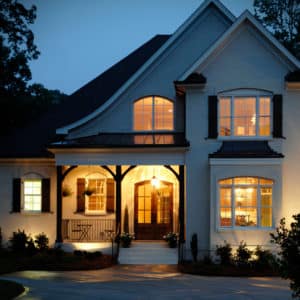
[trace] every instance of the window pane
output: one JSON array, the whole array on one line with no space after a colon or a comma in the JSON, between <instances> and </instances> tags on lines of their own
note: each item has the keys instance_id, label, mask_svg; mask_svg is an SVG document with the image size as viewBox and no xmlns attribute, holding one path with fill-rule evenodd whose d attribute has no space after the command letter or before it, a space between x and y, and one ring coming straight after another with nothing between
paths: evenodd
<instances>
[{"instance_id":1,"label":"window pane","mask_svg":"<svg viewBox=\"0 0 300 300\"><path fill-rule=\"evenodd\" d=\"M86 196L86 206L87 212L95 212L93 213L100 212L104 212L106 208L105 206L106 202L106 188L105 190L106 183L106 179L102 179L98 178L100 179L88 179L87 182L87 188L93 192L90 196Z\"/></svg>"},{"instance_id":2,"label":"window pane","mask_svg":"<svg viewBox=\"0 0 300 300\"><path fill-rule=\"evenodd\" d=\"M25 180L23 184L24 184L24 210L27 211L41 211L41 199L42 185L41 180Z\"/></svg>"},{"instance_id":3,"label":"window pane","mask_svg":"<svg viewBox=\"0 0 300 300\"><path fill-rule=\"evenodd\" d=\"M231 185L232 183L232 179L223 179L225 180L220 180L219 183L223 185Z\"/></svg>"},{"instance_id":4,"label":"window pane","mask_svg":"<svg viewBox=\"0 0 300 300\"><path fill-rule=\"evenodd\" d=\"M135 102L134 105L134 130L152 130L152 97L147 97L142 99Z\"/></svg>"},{"instance_id":5,"label":"window pane","mask_svg":"<svg viewBox=\"0 0 300 300\"><path fill-rule=\"evenodd\" d=\"M223 136L230 136L231 134L231 119L229 118L220 118L220 135Z\"/></svg>"},{"instance_id":6,"label":"window pane","mask_svg":"<svg viewBox=\"0 0 300 300\"><path fill-rule=\"evenodd\" d=\"M232 219L231 208L221 208L220 211L220 226L231 226L232 224Z\"/></svg>"},{"instance_id":7,"label":"window pane","mask_svg":"<svg viewBox=\"0 0 300 300\"><path fill-rule=\"evenodd\" d=\"M270 117L260 117L259 120L259 135L262 136L269 136L270 134L270 121L271 123Z\"/></svg>"},{"instance_id":8,"label":"window pane","mask_svg":"<svg viewBox=\"0 0 300 300\"><path fill-rule=\"evenodd\" d=\"M220 98L220 115L221 119L223 117L231 117L231 101L230 103L231 99L229 98Z\"/></svg>"},{"instance_id":9,"label":"window pane","mask_svg":"<svg viewBox=\"0 0 300 300\"><path fill-rule=\"evenodd\" d=\"M231 207L231 188L221 188L220 191L220 206L222 207L226 206L224 207Z\"/></svg>"},{"instance_id":10,"label":"window pane","mask_svg":"<svg viewBox=\"0 0 300 300\"><path fill-rule=\"evenodd\" d=\"M261 209L261 226L264 227L271 227L272 225L272 210L273 209L264 207L262 208Z\"/></svg>"},{"instance_id":11,"label":"window pane","mask_svg":"<svg viewBox=\"0 0 300 300\"><path fill-rule=\"evenodd\" d=\"M268 179L260 179L260 184L263 185L272 185L273 183L273 181Z\"/></svg>"},{"instance_id":12,"label":"window pane","mask_svg":"<svg viewBox=\"0 0 300 300\"><path fill-rule=\"evenodd\" d=\"M234 183L235 185L252 184L258 184L258 179L254 177L238 177L234 178Z\"/></svg>"},{"instance_id":13,"label":"window pane","mask_svg":"<svg viewBox=\"0 0 300 300\"><path fill-rule=\"evenodd\" d=\"M244 208L242 212L238 211L236 211L235 216L236 214L235 221L235 225L238 226L257 226L257 209L255 208Z\"/></svg>"},{"instance_id":14,"label":"window pane","mask_svg":"<svg viewBox=\"0 0 300 300\"><path fill-rule=\"evenodd\" d=\"M239 209L243 210L244 207L255 206L257 205L257 190L256 188L248 187L242 188L235 188L235 193L234 191L235 199L235 206Z\"/></svg>"},{"instance_id":15,"label":"window pane","mask_svg":"<svg viewBox=\"0 0 300 300\"><path fill-rule=\"evenodd\" d=\"M154 115L155 115L154 125L154 129L157 130L173 130L173 103L170 101L160 97L154 97L154 103L155 111Z\"/></svg>"},{"instance_id":16,"label":"window pane","mask_svg":"<svg viewBox=\"0 0 300 300\"><path fill-rule=\"evenodd\" d=\"M234 98L234 135L239 136L252 136L256 135L256 98L247 98L245 97L241 98L238 97Z\"/></svg>"},{"instance_id":17,"label":"window pane","mask_svg":"<svg viewBox=\"0 0 300 300\"><path fill-rule=\"evenodd\" d=\"M272 188L270 187L268 188L261 188L261 206L271 206L272 204Z\"/></svg>"},{"instance_id":18,"label":"window pane","mask_svg":"<svg viewBox=\"0 0 300 300\"><path fill-rule=\"evenodd\" d=\"M271 132L271 101L270 97L260 97L259 100L259 135L262 136L270 136Z\"/></svg>"},{"instance_id":19,"label":"window pane","mask_svg":"<svg viewBox=\"0 0 300 300\"><path fill-rule=\"evenodd\" d=\"M259 100L259 110L260 116L270 116L270 105L271 101L270 97L260 97Z\"/></svg>"}]
</instances>

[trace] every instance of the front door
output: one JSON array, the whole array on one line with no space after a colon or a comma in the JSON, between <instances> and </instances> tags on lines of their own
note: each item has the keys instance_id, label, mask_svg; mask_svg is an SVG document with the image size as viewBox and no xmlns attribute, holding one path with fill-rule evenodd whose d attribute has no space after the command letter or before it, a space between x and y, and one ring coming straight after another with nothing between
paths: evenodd
<instances>
[{"instance_id":1,"label":"front door","mask_svg":"<svg viewBox=\"0 0 300 300\"><path fill-rule=\"evenodd\" d=\"M134 216L135 235L136 239L143 240L153 240L162 239L163 235L171 231L172 231L173 217L173 184L171 183L161 181L159 187L152 186L150 181L144 181L135 184L135 218Z\"/></svg>"}]
</instances>

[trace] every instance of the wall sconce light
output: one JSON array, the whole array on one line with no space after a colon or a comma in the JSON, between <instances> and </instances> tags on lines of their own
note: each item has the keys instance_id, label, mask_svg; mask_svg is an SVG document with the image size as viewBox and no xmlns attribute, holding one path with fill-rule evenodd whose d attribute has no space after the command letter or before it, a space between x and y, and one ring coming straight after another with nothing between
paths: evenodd
<instances>
[{"instance_id":1,"label":"wall sconce light","mask_svg":"<svg viewBox=\"0 0 300 300\"><path fill-rule=\"evenodd\" d=\"M160 183L159 179L154 176L153 176L151 180L151 184L153 187L158 188L160 184Z\"/></svg>"}]
</instances>

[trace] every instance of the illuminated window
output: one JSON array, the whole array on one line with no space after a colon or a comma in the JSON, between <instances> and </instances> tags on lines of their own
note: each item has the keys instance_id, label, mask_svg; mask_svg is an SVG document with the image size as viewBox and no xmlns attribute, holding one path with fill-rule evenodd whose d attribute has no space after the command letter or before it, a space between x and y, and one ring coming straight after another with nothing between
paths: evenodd
<instances>
[{"instance_id":1,"label":"illuminated window","mask_svg":"<svg viewBox=\"0 0 300 300\"><path fill-rule=\"evenodd\" d=\"M134 104L134 130L139 131L151 131L170 130L174 130L174 106L173 102L167 99L161 97L155 96L149 96L136 101Z\"/></svg>"},{"instance_id":2,"label":"illuminated window","mask_svg":"<svg viewBox=\"0 0 300 300\"><path fill-rule=\"evenodd\" d=\"M104 179L96 179L92 178L94 179L87 179L86 182L86 208L85 212L88 213L93 214L102 213L106 212L106 180Z\"/></svg>"},{"instance_id":3,"label":"illuminated window","mask_svg":"<svg viewBox=\"0 0 300 300\"><path fill-rule=\"evenodd\" d=\"M272 190L273 180L251 177L236 177L219 181L219 221L220 227L272 227Z\"/></svg>"},{"instance_id":4,"label":"illuminated window","mask_svg":"<svg viewBox=\"0 0 300 300\"><path fill-rule=\"evenodd\" d=\"M23 211L34 212L40 212L42 208L42 181L39 179L27 179L23 181L23 202L24 200L23 207Z\"/></svg>"},{"instance_id":5,"label":"illuminated window","mask_svg":"<svg viewBox=\"0 0 300 300\"><path fill-rule=\"evenodd\" d=\"M225 136L244 137L267 137L271 135L271 96L225 96L219 98L219 135L225 137Z\"/></svg>"}]
</instances>

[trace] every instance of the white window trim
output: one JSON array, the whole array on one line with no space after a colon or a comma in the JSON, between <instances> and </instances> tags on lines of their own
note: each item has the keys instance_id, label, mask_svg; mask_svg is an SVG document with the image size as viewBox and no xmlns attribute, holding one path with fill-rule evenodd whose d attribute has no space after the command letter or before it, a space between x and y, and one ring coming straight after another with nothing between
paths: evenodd
<instances>
[{"instance_id":1,"label":"white window trim","mask_svg":"<svg viewBox=\"0 0 300 300\"><path fill-rule=\"evenodd\" d=\"M33 178L27 177L21 179L21 213L26 214L38 214L42 213L42 178L35 177ZM25 209L25 182L27 181L33 181L40 182L41 186L40 195L40 209L38 210L29 210Z\"/></svg>"},{"instance_id":2,"label":"white window trim","mask_svg":"<svg viewBox=\"0 0 300 300\"><path fill-rule=\"evenodd\" d=\"M272 100L273 96L273 93L264 90L248 89L238 89L219 93L218 96L217 122L218 126L218 137L217 139L222 141L225 140L273 140L273 134L272 136L273 128L273 104ZM258 99L262 97L270 97L270 135L266 136L261 136L257 134L259 131L259 122L256 122L256 136L242 136L234 135L234 119L233 115L234 111L234 97L239 97L243 98L252 97L256 99L256 113L259 109L259 103ZM230 115L230 130L232 134L229 136L221 136L220 133L220 98L224 97L230 98L230 106L231 110Z\"/></svg>"},{"instance_id":3,"label":"white window trim","mask_svg":"<svg viewBox=\"0 0 300 300\"><path fill-rule=\"evenodd\" d=\"M175 115L176 117L175 110L175 104L173 100L162 96L156 95L153 95L149 96L145 96L134 101L133 100L132 111L132 128L133 132L138 133L143 133L147 134L152 133L166 133L164 132L170 133L175 131ZM173 104L173 120L172 125L173 129L154 129L155 121L155 103L154 99L157 97L158 97L170 102ZM135 120L134 105L139 101L145 99L143 98L148 98L148 97L152 99L152 129L150 130L136 130L134 129L135 125Z\"/></svg>"},{"instance_id":4,"label":"white window trim","mask_svg":"<svg viewBox=\"0 0 300 300\"><path fill-rule=\"evenodd\" d=\"M89 196L85 195L85 214L88 215L106 215L107 213L106 201L107 197L107 182L106 177L98 176L94 174L91 175L85 178L86 188L88 185L88 183L90 179L95 180L103 180L104 182L104 191L103 195L104 199L104 209L102 210L89 210L88 208L89 200Z\"/></svg>"},{"instance_id":5,"label":"white window trim","mask_svg":"<svg viewBox=\"0 0 300 300\"><path fill-rule=\"evenodd\" d=\"M255 176L237 176L233 177L222 178L217 181L217 204L216 217L217 231L240 231L238 230L247 231L251 231L256 230L263 231L270 230L274 229L274 199L273 194L274 188L274 180L270 178L266 178ZM257 226L235 226L235 218L234 193L234 189L237 187L245 187L246 185L252 187L257 186L257 203L256 207L257 211ZM231 187L232 191L231 196L231 216L232 226L221 226L220 221L220 186L225 187ZM261 200L260 189L266 187L272 187L272 203L271 207L272 211L272 225L269 227L261 226ZM250 177L260 179L265 179L272 180L273 184L251 184L247 185L240 184L236 185L232 184L225 185L220 185L219 182L220 180L229 179L239 178L242 177Z\"/></svg>"}]
</instances>

